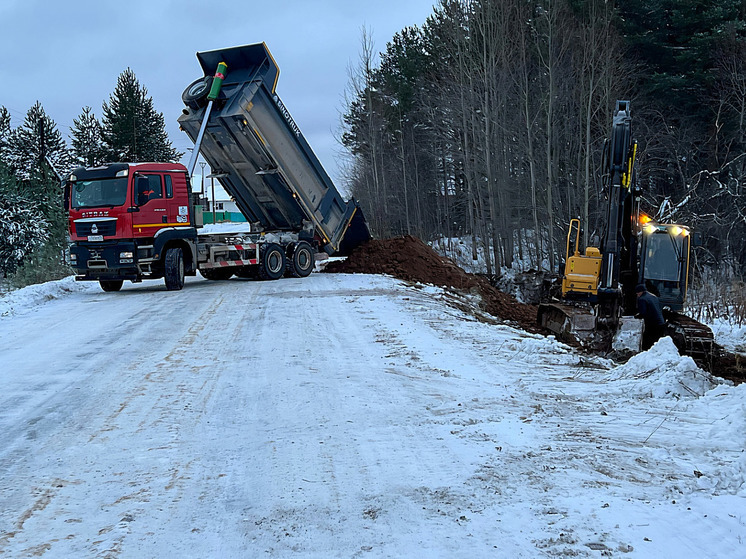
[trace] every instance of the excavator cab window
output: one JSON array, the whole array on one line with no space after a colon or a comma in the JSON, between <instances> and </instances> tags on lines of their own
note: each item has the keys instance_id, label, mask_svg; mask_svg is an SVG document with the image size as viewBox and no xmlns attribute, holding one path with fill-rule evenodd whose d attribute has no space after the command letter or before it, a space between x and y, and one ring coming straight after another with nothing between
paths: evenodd
<instances>
[{"instance_id":1,"label":"excavator cab window","mask_svg":"<svg viewBox=\"0 0 746 559\"><path fill-rule=\"evenodd\" d=\"M669 234L665 233L655 233L649 236L645 247L644 266L644 277L647 279L667 281L678 281L680 277L681 243Z\"/></svg>"},{"instance_id":2,"label":"excavator cab window","mask_svg":"<svg viewBox=\"0 0 746 559\"><path fill-rule=\"evenodd\" d=\"M659 226L661 227L651 227L652 231L646 231L644 236L641 257L641 271L644 282L650 291L657 295L663 305L679 312L683 307L687 288L689 240L688 236L681 234L683 228Z\"/></svg>"}]
</instances>

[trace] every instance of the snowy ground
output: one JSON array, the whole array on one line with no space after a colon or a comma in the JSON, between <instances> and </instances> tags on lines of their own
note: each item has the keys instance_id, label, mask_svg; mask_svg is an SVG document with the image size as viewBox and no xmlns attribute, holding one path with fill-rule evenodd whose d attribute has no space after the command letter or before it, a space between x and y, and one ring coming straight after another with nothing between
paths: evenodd
<instances>
[{"instance_id":1,"label":"snowy ground","mask_svg":"<svg viewBox=\"0 0 746 559\"><path fill-rule=\"evenodd\" d=\"M667 339L620 367L599 359L582 358L562 344L504 326L483 323L446 305L448 294L431 287L411 286L384 276L313 274L307 279L270 282L190 280L182 292L166 292L161 282L128 285L119 293L102 293L97 285L63 281L18 291L0 300L0 553L10 557L527 557L746 557L746 386L716 385L687 358L679 357Z\"/></svg>"},{"instance_id":2,"label":"snowy ground","mask_svg":"<svg viewBox=\"0 0 746 559\"><path fill-rule=\"evenodd\" d=\"M730 351L746 355L746 325L737 326L731 323L731 321L723 319L718 319L715 323L710 325L718 343Z\"/></svg>"}]
</instances>

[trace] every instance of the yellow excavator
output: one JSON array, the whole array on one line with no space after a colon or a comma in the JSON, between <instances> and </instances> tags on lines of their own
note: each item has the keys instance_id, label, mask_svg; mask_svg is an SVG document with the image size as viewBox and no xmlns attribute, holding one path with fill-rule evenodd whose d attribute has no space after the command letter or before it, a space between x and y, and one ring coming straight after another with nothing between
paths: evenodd
<instances>
[{"instance_id":1,"label":"yellow excavator","mask_svg":"<svg viewBox=\"0 0 746 559\"><path fill-rule=\"evenodd\" d=\"M642 283L659 298L667 322L666 334L672 337L680 352L702 360L711 360L714 349L713 335L708 327L682 314L689 282L691 240L690 229L684 225L657 223L640 210L640 193L635 165L638 144L632 137L629 101L617 101L612 123L611 137L605 142L602 166L604 189L608 197L605 228L599 247L588 246L580 253L580 220L572 219L568 230L565 263L561 286L561 300L540 303L538 314L539 324L555 333L559 339L604 351L619 350L639 351L643 322L635 318L636 308L635 286Z\"/></svg>"}]
</instances>

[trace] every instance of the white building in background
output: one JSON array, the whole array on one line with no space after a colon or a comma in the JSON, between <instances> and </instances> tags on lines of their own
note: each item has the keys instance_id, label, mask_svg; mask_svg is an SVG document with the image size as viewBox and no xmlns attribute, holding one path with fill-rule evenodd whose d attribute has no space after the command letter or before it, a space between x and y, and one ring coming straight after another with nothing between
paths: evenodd
<instances>
[{"instance_id":1,"label":"white building in background","mask_svg":"<svg viewBox=\"0 0 746 559\"><path fill-rule=\"evenodd\" d=\"M206 202L203 215L206 223L211 222L213 209L213 201L217 222L247 222L246 218L242 214L235 201L223 188L216 179L214 182L214 201L213 198L213 190L212 179L205 177L204 186L204 195ZM202 176L195 174L191 179L192 192L198 193L202 193Z\"/></svg>"}]
</instances>

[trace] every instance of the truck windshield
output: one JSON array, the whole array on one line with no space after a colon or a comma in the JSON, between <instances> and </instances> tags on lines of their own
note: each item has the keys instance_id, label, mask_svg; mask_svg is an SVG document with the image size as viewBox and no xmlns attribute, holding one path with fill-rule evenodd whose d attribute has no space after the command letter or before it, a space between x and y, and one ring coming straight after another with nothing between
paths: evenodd
<instances>
[{"instance_id":1,"label":"truck windshield","mask_svg":"<svg viewBox=\"0 0 746 559\"><path fill-rule=\"evenodd\" d=\"M682 251L682 241L680 237L676 237L666 233L657 233L649 236L647 240L644 267L644 277L647 279L669 281L678 281L680 274L679 264Z\"/></svg>"},{"instance_id":2,"label":"truck windshield","mask_svg":"<svg viewBox=\"0 0 746 559\"><path fill-rule=\"evenodd\" d=\"M121 177L119 178L103 179L86 181L82 180L75 182L72 189L71 204L71 208L106 207L113 207L122 205L126 202L128 177Z\"/></svg>"}]
</instances>

